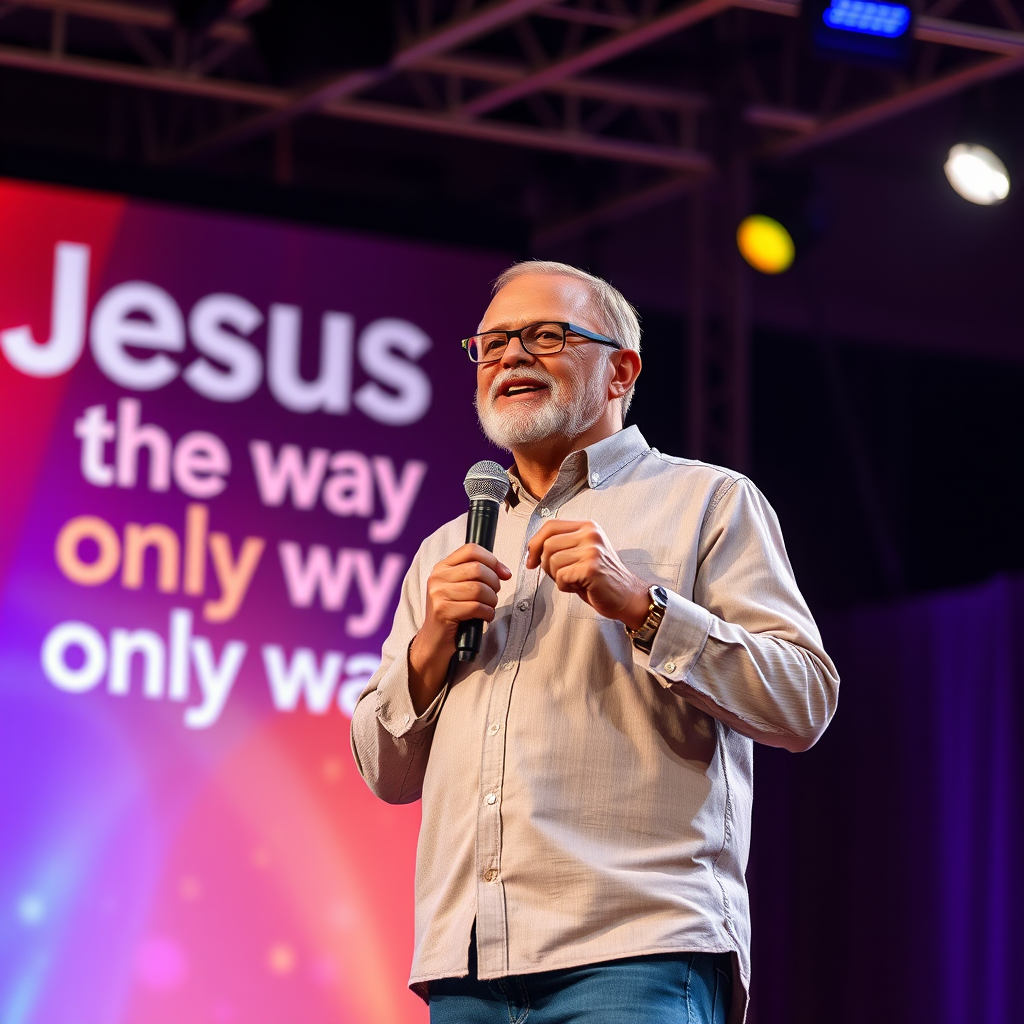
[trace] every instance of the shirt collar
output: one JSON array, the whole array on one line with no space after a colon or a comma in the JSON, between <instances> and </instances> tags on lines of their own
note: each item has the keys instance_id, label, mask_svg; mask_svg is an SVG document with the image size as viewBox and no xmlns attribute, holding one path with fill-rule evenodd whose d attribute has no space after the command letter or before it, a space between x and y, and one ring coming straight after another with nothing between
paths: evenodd
<instances>
[{"instance_id":1,"label":"shirt collar","mask_svg":"<svg viewBox=\"0 0 1024 1024\"><path fill-rule=\"evenodd\" d=\"M596 490L627 464L650 450L649 446L636 425L631 425L583 449L572 453L563 461L557 478L545 498L554 498L584 483ZM534 505L535 501L522 483L514 464L507 471L511 486L506 500L509 507L514 509L522 499Z\"/></svg>"},{"instance_id":2,"label":"shirt collar","mask_svg":"<svg viewBox=\"0 0 1024 1024\"><path fill-rule=\"evenodd\" d=\"M637 426L631 425L583 450L587 464L586 468L589 485L593 488L598 487L629 463L648 452L650 448Z\"/></svg>"}]
</instances>

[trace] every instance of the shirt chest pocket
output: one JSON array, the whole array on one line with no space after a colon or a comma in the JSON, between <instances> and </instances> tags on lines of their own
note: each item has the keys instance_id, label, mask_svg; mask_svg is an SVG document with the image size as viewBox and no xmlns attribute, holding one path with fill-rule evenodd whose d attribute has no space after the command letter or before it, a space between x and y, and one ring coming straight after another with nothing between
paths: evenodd
<instances>
[{"instance_id":1,"label":"shirt chest pocket","mask_svg":"<svg viewBox=\"0 0 1024 1024\"><path fill-rule=\"evenodd\" d=\"M671 590L676 590L681 569L681 562L656 562L633 556L620 554L623 564L638 577L651 585L660 585ZM556 592L556 600L564 601L569 617L579 619L604 620L585 600L575 594Z\"/></svg>"}]
</instances>

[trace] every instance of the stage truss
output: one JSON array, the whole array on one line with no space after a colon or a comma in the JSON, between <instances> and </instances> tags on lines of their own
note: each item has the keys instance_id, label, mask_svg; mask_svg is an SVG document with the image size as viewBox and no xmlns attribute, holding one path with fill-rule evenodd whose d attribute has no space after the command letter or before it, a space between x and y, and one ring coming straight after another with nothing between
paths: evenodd
<instances>
[{"instance_id":1,"label":"stage truss","mask_svg":"<svg viewBox=\"0 0 1024 1024\"><path fill-rule=\"evenodd\" d=\"M401 42L388 67L352 72L289 90L270 85L246 20L262 0L235 0L229 15L198 34L177 26L170 5L139 0L22 0L0 4L0 65L46 75L111 83L142 94L174 94L179 102L161 111L146 105L141 161L156 168L210 166L262 137L273 138L273 176L283 184L293 177L296 154L291 126L300 116L369 123L411 137L406 151L415 159L415 132L459 139L458 160L479 161L482 173L514 149L556 154L602 168L578 189L563 168L563 186L529 217L536 253L693 193L686 277L690 318L689 451L743 467L747 462L748 301L728 235L749 194L749 167L778 164L971 87L1024 70L1024 21L1019 0L941 0L915 7L913 60L904 70L888 70L820 60L811 49L798 4L787 0L564 0L403 0L398 5Z\"/></svg>"}]
</instances>

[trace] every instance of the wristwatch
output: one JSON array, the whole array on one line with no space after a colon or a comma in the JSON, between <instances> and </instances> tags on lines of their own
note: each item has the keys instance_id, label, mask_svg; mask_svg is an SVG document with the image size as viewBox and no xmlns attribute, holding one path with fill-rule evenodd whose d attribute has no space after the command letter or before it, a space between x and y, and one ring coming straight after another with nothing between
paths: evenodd
<instances>
[{"instance_id":1,"label":"wristwatch","mask_svg":"<svg viewBox=\"0 0 1024 1024\"><path fill-rule=\"evenodd\" d=\"M649 588L650 605L647 616L642 625L637 629L626 628L626 632L637 649L647 654L651 651L654 639L666 611L668 602L668 594L665 588L655 584Z\"/></svg>"}]
</instances>

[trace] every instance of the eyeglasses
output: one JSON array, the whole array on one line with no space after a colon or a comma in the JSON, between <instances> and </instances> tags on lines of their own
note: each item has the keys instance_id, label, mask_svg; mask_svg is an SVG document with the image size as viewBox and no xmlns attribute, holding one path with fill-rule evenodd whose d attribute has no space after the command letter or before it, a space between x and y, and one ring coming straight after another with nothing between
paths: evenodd
<instances>
[{"instance_id":1,"label":"eyeglasses","mask_svg":"<svg viewBox=\"0 0 1024 1024\"><path fill-rule=\"evenodd\" d=\"M532 355L548 355L560 352L565 346L568 334L577 335L582 341L589 341L621 349L620 343L603 335L590 331L568 322L556 322L549 321L529 324L521 328L507 331L490 331L464 339L461 343L472 363L483 364L500 360L512 338L518 337L523 348Z\"/></svg>"}]
</instances>

